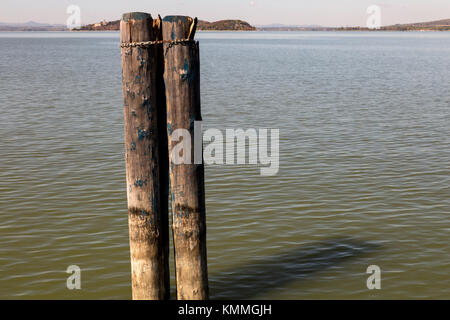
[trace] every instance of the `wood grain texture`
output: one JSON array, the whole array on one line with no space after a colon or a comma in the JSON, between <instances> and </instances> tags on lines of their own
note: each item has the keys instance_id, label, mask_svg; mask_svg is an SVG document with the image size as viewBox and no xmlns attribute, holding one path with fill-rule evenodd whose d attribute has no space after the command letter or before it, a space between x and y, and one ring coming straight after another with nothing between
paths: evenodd
<instances>
[{"instance_id":1,"label":"wood grain texture","mask_svg":"<svg viewBox=\"0 0 450 320\"><path fill-rule=\"evenodd\" d=\"M140 300L151 300L168 299L170 294L168 259L168 227L167 216L167 192L161 187L160 180L161 171L159 126L162 120L158 120L159 109L165 109L164 102L157 98L160 84L157 79L162 70L158 69L158 50L156 46L148 48L121 48L124 109L125 151L128 206L133 299ZM120 27L120 33L121 43L128 42L155 41L160 31L160 24L156 23L148 13L130 13L124 14Z\"/></svg>"},{"instance_id":2,"label":"wood grain texture","mask_svg":"<svg viewBox=\"0 0 450 320\"><path fill-rule=\"evenodd\" d=\"M204 170L203 164L174 164L170 159L170 195L172 202L172 224L175 255L177 294L179 300L203 300L209 298L206 245L206 222L205 203ZM171 141L171 136L174 130L181 129L187 129L191 134L191 159L194 160L194 121L201 120L200 103L200 77L199 48L198 43L172 45L164 43L165 65L164 77L166 89L167 121L169 149L169 157L176 142ZM192 26L193 18L182 16L168 16L163 19L163 40L187 39ZM191 34L192 39L195 34Z\"/></svg>"}]
</instances>

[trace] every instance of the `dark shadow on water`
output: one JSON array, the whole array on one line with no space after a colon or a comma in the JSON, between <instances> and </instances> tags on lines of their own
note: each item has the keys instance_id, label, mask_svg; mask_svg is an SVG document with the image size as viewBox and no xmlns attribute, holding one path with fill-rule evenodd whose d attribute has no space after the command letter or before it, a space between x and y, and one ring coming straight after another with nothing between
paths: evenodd
<instances>
[{"instance_id":1,"label":"dark shadow on water","mask_svg":"<svg viewBox=\"0 0 450 320\"><path fill-rule=\"evenodd\" d=\"M348 238L344 239L333 239L309 245L303 245L269 257L250 261L244 265L228 271L224 271L217 275L210 275L210 282L211 298L216 299L252 299L259 295L267 293L274 289L282 287L293 281L298 281L311 278L316 273L374 251L380 246L374 243Z\"/></svg>"}]
</instances>

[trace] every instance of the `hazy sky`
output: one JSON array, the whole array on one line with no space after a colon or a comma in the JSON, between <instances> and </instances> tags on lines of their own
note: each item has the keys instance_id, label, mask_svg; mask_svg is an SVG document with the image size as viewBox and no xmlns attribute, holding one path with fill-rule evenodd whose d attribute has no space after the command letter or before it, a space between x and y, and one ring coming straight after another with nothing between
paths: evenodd
<instances>
[{"instance_id":1,"label":"hazy sky","mask_svg":"<svg viewBox=\"0 0 450 320\"><path fill-rule=\"evenodd\" d=\"M361 25L365 26L367 18L366 10L369 5L375 4L380 6L382 10L382 25L401 23L416 22L450 18L450 0L382 0L378 2L374 0L212 0L128 0L124 1L90 0L0 0L0 22L23 22L32 21L65 24L68 17L66 10L69 5L78 5L81 9L81 23L86 24L104 20L115 20L120 18L123 12L140 11L148 12L155 16L159 12L162 16L176 14L196 16L201 19L213 21L223 19L242 19L254 24L269 24L273 23L294 24L318 24L326 26L348 26Z\"/></svg>"}]
</instances>

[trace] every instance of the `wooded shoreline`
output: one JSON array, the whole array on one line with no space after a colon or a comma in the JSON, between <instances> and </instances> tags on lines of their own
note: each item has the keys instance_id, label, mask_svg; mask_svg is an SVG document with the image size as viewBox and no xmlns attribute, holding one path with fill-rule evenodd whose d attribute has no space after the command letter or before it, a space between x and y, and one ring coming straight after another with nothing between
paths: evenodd
<instances>
[{"instance_id":1,"label":"wooded shoreline","mask_svg":"<svg viewBox=\"0 0 450 320\"><path fill-rule=\"evenodd\" d=\"M239 20L222 20L214 22L199 20L197 30L202 31L450 31L450 19L429 22L406 24L399 24L388 26L384 26L378 29L370 29L366 27L334 27L312 26L279 26L275 27L269 26L265 26L255 27L245 21ZM119 30L120 22L119 20L110 22L104 21L100 23L87 25L73 31L114 31Z\"/></svg>"},{"instance_id":2,"label":"wooded shoreline","mask_svg":"<svg viewBox=\"0 0 450 320\"><path fill-rule=\"evenodd\" d=\"M405 24L399 24L387 26L383 26L378 29L370 29L366 27L341 27L307 26L273 25L261 26L254 26L247 22L242 20L222 20L213 22L209 22L204 20L198 20L197 31L450 31L450 19L444 19L435 21ZM0 24L0 31L20 31L24 32L31 31L96 31L119 31L120 27L120 20L108 21L104 21L98 23L85 25L71 30L62 25L52 25L30 26L25 24L21 25L14 25Z\"/></svg>"}]
</instances>

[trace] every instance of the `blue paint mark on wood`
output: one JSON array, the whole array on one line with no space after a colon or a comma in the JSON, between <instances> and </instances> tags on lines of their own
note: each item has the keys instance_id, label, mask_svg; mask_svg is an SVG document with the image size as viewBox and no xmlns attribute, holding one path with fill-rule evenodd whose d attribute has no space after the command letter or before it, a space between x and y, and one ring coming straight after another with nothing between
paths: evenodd
<instances>
[{"instance_id":1,"label":"blue paint mark on wood","mask_svg":"<svg viewBox=\"0 0 450 320\"><path fill-rule=\"evenodd\" d=\"M143 109L144 108L147 108L150 104L149 100L146 98L144 98L144 100L142 104Z\"/></svg>"},{"instance_id":2,"label":"blue paint mark on wood","mask_svg":"<svg viewBox=\"0 0 450 320\"><path fill-rule=\"evenodd\" d=\"M183 68L184 72L181 76L181 78L183 81L187 81L190 85L194 79L194 75L190 68L188 59L185 59Z\"/></svg>"},{"instance_id":3,"label":"blue paint mark on wood","mask_svg":"<svg viewBox=\"0 0 450 320\"><path fill-rule=\"evenodd\" d=\"M171 39L174 40L176 39L176 37L174 29L174 25L172 25L171 35Z\"/></svg>"},{"instance_id":4,"label":"blue paint mark on wood","mask_svg":"<svg viewBox=\"0 0 450 320\"><path fill-rule=\"evenodd\" d=\"M141 188L145 185L147 184L147 180L137 179L134 184L135 187L139 187Z\"/></svg>"},{"instance_id":5,"label":"blue paint mark on wood","mask_svg":"<svg viewBox=\"0 0 450 320\"><path fill-rule=\"evenodd\" d=\"M150 136L148 131L144 129L137 128L138 132L138 139L141 140L145 139L149 139Z\"/></svg>"},{"instance_id":6,"label":"blue paint mark on wood","mask_svg":"<svg viewBox=\"0 0 450 320\"><path fill-rule=\"evenodd\" d=\"M147 114L148 118L148 120L151 120L151 107L149 99L145 98L142 104L142 107L146 109Z\"/></svg>"},{"instance_id":7,"label":"blue paint mark on wood","mask_svg":"<svg viewBox=\"0 0 450 320\"><path fill-rule=\"evenodd\" d=\"M141 47L137 47L137 61L139 61L142 57L142 51Z\"/></svg>"},{"instance_id":8,"label":"blue paint mark on wood","mask_svg":"<svg viewBox=\"0 0 450 320\"><path fill-rule=\"evenodd\" d=\"M136 75L134 83L136 84L140 84L141 83L140 79L141 79L140 75Z\"/></svg>"}]
</instances>

